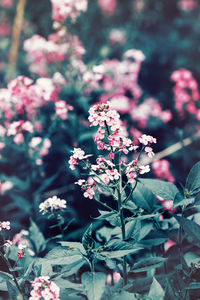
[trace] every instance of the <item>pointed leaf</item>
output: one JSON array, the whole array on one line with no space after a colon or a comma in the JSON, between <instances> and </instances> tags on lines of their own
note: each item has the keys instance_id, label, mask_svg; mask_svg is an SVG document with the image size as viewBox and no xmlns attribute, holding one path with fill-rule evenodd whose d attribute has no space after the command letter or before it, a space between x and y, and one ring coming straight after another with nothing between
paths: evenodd
<instances>
[{"instance_id":1,"label":"pointed leaf","mask_svg":"<svg viewBox=\"0 0 200 300\"><path fill-rule=\"evenodd\" d=\"M195 243L195 244L200 241L200 225L199 225L193 221L185 218L183 217L178 216L174 215L174 217L178 222L183 229L189 236L191 241Z\"/></svg>"},{"instance_id":2,"label":"pointed leaf","mask_svg":"<svg viewBox=\"0 0 200 300\"><path fill-rule=\"evenodd\" d=\"M193 194L198 191L198 190L200 187L200 162L197 162L192 168L190 171L186 181L186 185L185 187L189 194Z\"/></svg>"},{"instance_id":3,"label":"pointed leaf","mask_svg":"<svg viewBox=\"0 0 200 300\"><path fill-rule=\"evenodd\" d=\"M88 299L91 300L100 300L102 295L104 291L106 280L106 274L102 273L95 273L87 272L83 274L81 279L86 291Z\"/></svg>"},{"instance_id":4,"label":"pointed leaf","mask_svg":"<svg viewBox=\"0 0 200 300\"><path fill-rule=\"evenodd\" d=\"M167 259L168 258L158 257L150 257L152 258L147 258L143 259L139 262L135 264L131 270L131 271L135 273L140 272L149 271L149 270L157 268L161 266Z\"/></svg>"},{"instance_id":5,"label":"pointed leaf","mask_svg":"<svg viewBox=\"0 0 200 300\"><path fill-rule=\"evenodd\" d=\"M121 293L114 295L111 297L111 300L136 300L139 298L135 298L137 297L133 294L125 291L122 291Z\"/></svg>"},{"instance_id":6,"label":"pointed leaf","mask_svg":"<svg viewBox=\"0 0 200 300\"><path fill-rule=\"evenodd\" d=\"M176 196L179 191L175 185L173 183L155 179L140 179L140 183L141 182L146 186L155 194L167 200L174 200Z\"/></svg>"},{"instance_id":7,"label":"pointed leaf","mask_svg":"<svg viewBox=\"0 0 200 300\"><path fill-rule=\"evenodd\" d=\"M148 295L149 299L154 300L162 300L164 299L164 295L165 293L163 289L159 283L154 277L153 280L153 281L151 285L150 290Z\"/></svg>"},{"instance_id":8,"label":"pointed leaf","mask_svg":"<svg viewBox=\"0 0 200 300\"><path fill-rule=\"evenodd\" d=\"M85 232L82 239L82 244L86 251L87 251L94 248L95 241L94 240L92 237L92 224L90 224L90 225L86 231Z\"/></svg>"},{"instance_id":9,"label":"pointed leaf","mask_svg":"<svg viewBox=\"0 0 200 300\"><path fill-rule=\"evenodd\" d=\"M35 249L37 253L39 253L44 250L46 246L46 242L44 237L36 223L30 218L29 236L29 237L34 244Z\"/></svg>"}]
</instances>

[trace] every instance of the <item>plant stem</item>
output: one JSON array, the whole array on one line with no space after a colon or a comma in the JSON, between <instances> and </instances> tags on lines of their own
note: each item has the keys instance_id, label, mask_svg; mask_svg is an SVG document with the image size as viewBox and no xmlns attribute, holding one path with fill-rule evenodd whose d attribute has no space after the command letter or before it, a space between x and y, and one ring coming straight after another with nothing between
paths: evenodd
<instances>
[{"instance_id":1,"label":"plant stem","mask_svg":"<svg viewBox=\"0 0 200 300\"><path fill-rule=\"evenodd\" d=\"M119 181L118 198L118 210L120 214L121 228L122 236L122 240L125 241L126 237L125 227L124 212L123 214L122 199L121 200L122 192L122 184L121 167L119 162L119 169L120 177ZM124 285L128 284L127 283L127 258L125 255L123 258L123 275Z\"/></svg>"},{"instance_id":2,"label":"plant stem","mask_svg":"<svg viewBox=\"0 0 200 300\"><path fill-rule=\"evenodd\" d=\"M16 272L12 271L12 266L10 264L9 260L5 258L5 257L0 250L0 255L7 266L10 273L13 277L13 279L15 283L18 290L22 296L23 298L23 295L18 283L16 278L15 273Z\"/></svg>"}]
</instances>

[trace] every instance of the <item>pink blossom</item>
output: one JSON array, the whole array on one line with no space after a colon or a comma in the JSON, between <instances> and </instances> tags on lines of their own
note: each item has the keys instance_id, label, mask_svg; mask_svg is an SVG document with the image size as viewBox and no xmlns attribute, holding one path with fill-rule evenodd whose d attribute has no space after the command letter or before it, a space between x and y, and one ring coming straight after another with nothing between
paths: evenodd
<instances>
[{"instance_id":1,"label":"pink blossom","mask_svg":"<svg viewBox=\"0 0 200 300\"><path fill-rule=\"evenodd\" d=\"M170 163L166 160L162 159L164 160L158 160L153 162L152 164L152 168L156 176L160 179L167 180L171 182L174 182L174 178L171 173L170 170Z\"/></svg>"},{"instance_id":2,"label":"pink blossom","mask_svg":"<svg viewBox=\"0 0 200 300\"><path fill-rule=\"evenodd\" d=\"M170 248L175 245L177 244L173 241L171 240L167 240L169 241L165 242L164 247L165 252L167 252L169 249Z\"/></svg>"},{"instance_id":3,"label":"pink blossom","mask_svg":"<svg viewBox=\"0 0 200 300\"><path fill-rule=\"evenodd\" d=\"M21 132L17 134L16 134L14 138L13 137L13 141L18 145L21 145L24 141L24 137L22 133Z\"/></svg>"},{"instance_id":4,"label":"pink blossom","mask_svg":"<svg viewBox=\"0 0 200 300\"><path fill-rule=\"evenodd\" d=\"M112 275L110 274L107 275L106 285L107 283L107 285L111 285L112 281L112 277L113 277L113 281L117 283L121 278L121 277L120 273L115 272L114 271Z\"/></svg>"},{"instance_id":5,"label":"pink blossom","mask_svg":"<svg viewBox=\"0 0 200 300\"><path fill-rule=\"evenodd\" d=\"M40 212L42 212L42 214L51 213L55 211L53 210L62 210L66 208L66 200L61 199L56 196L51 197L53 198L49 198L44 201L45 202L40 203L39 208L40 208Z\"/></svg>"},{"instance_id":6,"label":"pink blossom","mask_svg":"<svg viewBox=\"0 0 200 300\"><path fill-rule=\"evenodd\" d=\"M194 0L180 0L178 3L178 5L181 10L189 12L190 11L194 10L197 6L197 2Z\"/></svg>"},{"instance_id":7,"label":"pink blossom","mask_svg":"<svg viewBox=\"0 0 200 300\"><path fill-rule=\"evenodd\" d=\"M98 3L101 8L103 13L104 13L105 16L112 16L114 14L116 7L116 0L98 0Z\"/></svg>"},{"instance_id":8,"label":"pink blossom","mask_svg":"<svg viewBox=\"0 0 200 300\"><path fill-rule=\"evenodd\" d=\"M8 221L2 221L4 222L0 222L0 231L4 230L2 229L10 230L10 222Z\"/></svg>"},{"instance_id":9,"label":"pink blossom","mask_svg":"<svg viewBox=\"0 0 200 300\"><path fill-rule=\"evenodd\" d=\"M1 4L1 6L6 8L7 7L11 7L13 4L13 0L1 0L0 6Z\"/></svg>"},{"instance_id":10,"label":"pink blossom","mask_svg":"<svg viewBox=\"0 0 200 300\"><path fill-rule=\"evenodd\" d=\"M51 147L51 143L50 139L46 138L43 140L43 142L40 152L40 156L42 156L42 157L47 155L49 152L49 148Z\"/></svg>"},{"instance_id":11,"label":"pink blossom","mask_svg":"<svg viewBox=\"0 0 200 300\"><path fill-rule=\"evenodd\" d=\"M60 293L60 289L55 283L50 281L50 277L48 276L42 276L35 278L31 283L33 288L30 294L29 300L43 299L46 300L52 299L56 300L60 300L60 296L59 298Z\"/></svg>"},{"instance_id":12,"label":"pink blossom","mask_svg":"<svg viewBox=\"0 0 200 300\"><path fill-rule=\"evenodd\" d=\"M94 188L95 187L88 187L84 193L84 195L83 193L84 197L88 198L87 197L90 199L93 199L95 193Z\"/></svg>"},{"instance_id":13,"label":"pink blossom","mask_svg":"<svg viewBox=\"0 0 200 300\"><path fill-rule=\"evenodd\" d=\"M7 239L3 246L7 247L8 248L12 246L13 245L12 241L8 240Z\"/></svg>"},{"instance_id":14,"label":"pink blossom","mask_svg":"<svg viewBox=\"0 0 200 300\"><path fill-rule=\"evenodd\" d=\"M87 0L51 0L52 6L52 16L53 20L61 22L62 21L69 17L75 20L80 14L81 12L85 12L87 9Z\"/></svg>"},{"instance_id":15,"label":"pink blossom","mask_svg":"<svg viewBox=\"0 0 200 300\"><path fill-rule=\"evenodd\" d=\"M146 146L147 145L152 143L156 143L156 139L149 135L143 134L139 139L140 143L141 143Z\"/></svg>"},{"instance_id":16,"label":"pink blossom","mask_svg":"<svg viewBox=\"0 0 200 300\"><path fill-rule=\"evenodd\" d=\"M140 171L139 170L140 174L144 174L150 172L150 166L149 165L145 165L144 167L144 165L140 165L139 167Z\"/></svg>"},{"instance_id":17,"label":"pink blossom","mask_svg":"<svg viewBox=\"0 0 200 300\"><path fill-rule=\"evenodd\" d=\"M154 153L152 148L150 147L145 147L145 151L147 154L149 158L153 158L154 155L155 157L155 153Z\"/></svg>"},{"instance_id":18,"label":"pink blossom","mask_svg":"<svg viewBox=\"0 0 200 300\"><path fill-rule=\"evenodd\" d=\"M67 119L68 111L73 109L73 107L69 105L67 105L65 101L61 100L56 102L55 103L55 111L58 116L60 116L61 119L65 120Z\"/></svg>"}]
</instances>

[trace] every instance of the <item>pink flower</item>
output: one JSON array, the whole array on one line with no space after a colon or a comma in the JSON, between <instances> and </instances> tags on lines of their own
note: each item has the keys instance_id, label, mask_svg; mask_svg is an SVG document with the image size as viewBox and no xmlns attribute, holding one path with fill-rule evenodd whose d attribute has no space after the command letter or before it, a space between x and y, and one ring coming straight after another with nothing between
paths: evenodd
<instances>
[{"instance_id":1,"label":"pink flower","mask_svg":"<svg viewBox=\"0 0 200 300\"><path fill-rule=\"evenodd\" d=\"M152 148L150 147L145 147L145 151L147 154L149 158L153 158L154 155L155 157L155 153L154 153Z\"/></svg>"},{"instance_id":2,"label":"pink flower","mask_svg":"<svg viewBox=\"0 0 200 300\"><path fill-rule=\"evenodd\" d=\"M117 283L121 278L121 277L120 273L115 272L114 271L112 275L110 274L107 275L107 280L106 281L107 285L111 285L112 281L112 277L113 277L113 281Z\"/></svg>"},{"instance_id":3,"label":"pink flower","mask_svg":"<svg viewBox=\"0 0 200 300\"><path fill-rule=\"evenodd\" d=\"M67 105L65 101L61 100L56 102L55 103L55 111L58 116L61 116L59 117L63 120L66 120L67 119L68 111L73 109L73 107L69 105Z\"/></svg>"},{"instance_id":4,"label":"pink flower","mask_svg":"<svg viewBox=\"0 0 200 300\"><path fill-rule=\"evenodd\" d=\"M8 240L7 239L3 246L7 247L8 248L12 246L13 245L12 241Z\"/></svg>"},{"instance_id":5,"label":"pink flower","mask_svg":"<svg viewBox=\"0 0 200 300\"><path fill-rule=\"evenodd\" d=\"M0 231L2 231L2 229L10 230L10 222L8 221L2 221L4 222L0 222Z\"/></svg>"},{"instance_id":6,"label":"pink flower","mask_svg":"<svg viewBox=\"0 0 200 300\"><path fill-rule=\"evenodd\" d=\"M36 278L35 278L33 282L31 282L33 288L30 294L29 300L33 300L40 299L48 300L52 299L56 300L60 300L59 294L60 296L60 289L55 283L50 281L50 277L48 276L41 276Z\"/></svg>"},{"instance_id":7,"label":"pink flower","mask_svg":"<svg viewBox=\"0 0 200 300\"><path fill-rule=\"evenodd\" d=\"M24 141L24 137L22 133L21 132L17 134L13 139L13 140L17 145L21 145Z\"/></svg>"},{"instance_id":8,"label":"pink flower","mask_svg":"<svg viewBox=\"0 0 200 300\"><path fill-rule=\"evenodd\" d=\"M87 9L87 0L51 0L52 6L52 14L53 20L61 22L62 21L69 17L75 20L80 14L81 12L85 12Z\"/></svg>"},{"instance_id":9,"label":"pink flower","mask_svg":"<svg viewBox=\"0 0 200 300\"><path fill-rule=\"evenodd\" d=\"M85 195L83 196L87 198L88 196L89 199L93 199L94 193L95 195L94 187L91 187L87 188L83 195Z\"/></svg>"},{"instance_id":10,"label":"pink flower","mask_svg":"<svg viewBox=\"0 0 200 300\"><path fill-rule=\"evenodd\" d=\"M144 145L148 145L150 143L156 143L156 139L149 135L143 134L142 137L139 138L140 143L142 143Z\"/></svg>"},{"instance_id":11,"label":"pink flower","mask_svg":"<svg viewBox=\"0 0 200 300\"><path fill-rule=\"evenodd\" d=\"M150 166L148 165L145 166L141 165L139 166L140 172L139 170L140 174L144 174L150 172Z\"/></svg>"},{"instance_id":12,"label":"pink flower","mask_svg":"<svg viewBox=\"0 0 200 300\"><path fill-rule=\"evenodd\" d=\"M113 15L116 8L116 0L98 0L98 3L102 10L105 16L111 16Z\"/></svg>"},{"instance_id":13,"label":"pink flower","mask_svg":"<svg viewBox=\"0 0 200 300\"><path fill-rule=\"evenodd\" d=\"M40 212L42 212L42 214L51 213L55 210L62 210L66 208L66 200L61 199L56 196L51 197L53 198L49 198L47 199L39 205Z\"/></svg>"}]
</instances>

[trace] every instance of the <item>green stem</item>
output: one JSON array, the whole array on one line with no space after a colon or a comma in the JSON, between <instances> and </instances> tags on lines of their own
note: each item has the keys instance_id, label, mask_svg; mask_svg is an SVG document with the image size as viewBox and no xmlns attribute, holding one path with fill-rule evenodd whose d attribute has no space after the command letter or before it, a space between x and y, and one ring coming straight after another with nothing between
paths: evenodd
<instances>
[{"instance_id":1,"label":"green stem","mask_svg":"<svg viewBox=\"0 0 200 300\"><path fill-rule=\"evenodd\" d=\"M16 272L12 271L12 267L8 259L6 259L4 255L3 255L1 251L0 250L0 255L8 268L8 269L10 273L13 277L13 279L15 283L18 290L22 296L23 298L23 295L18 283L16 278L15 273Z\"/></svg>"},{"instance_id":2,"label":"green stem","mask_svg":"<svg viewBox=\"0 0 200 300\"><path fill-rule=\"evenodd\" d=\"M125 226L124 213L123 214L122 199L121 200L122 192L122 180L121 167L119 162L119 169L120 177L119 181L118 198L118 210L120 214L121 227L122 239L124 242L126 238ZM125 255L123 258L123 275L124 285L128 284L127 283L127 258Z\"/></svg>"}]
</instances>

